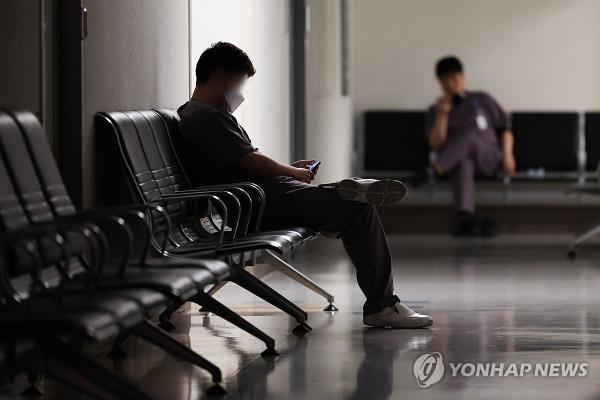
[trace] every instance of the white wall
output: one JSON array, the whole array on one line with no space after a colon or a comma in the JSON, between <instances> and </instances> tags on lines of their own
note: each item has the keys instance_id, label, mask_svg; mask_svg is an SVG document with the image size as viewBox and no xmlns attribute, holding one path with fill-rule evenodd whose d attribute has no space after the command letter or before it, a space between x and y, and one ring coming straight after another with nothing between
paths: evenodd
<instances>
[{"instance_id":1,"label":"white wall","mask_svg":"<svg viewBox=\"0 0 600 400\"><path fill-rule=\"evenodd\" d=\"M256 75L248 80L243 91L246 100L234 114L248 132L254 144L262 152L283 162L289 161L290 147L290 58L289 0L254 0L250 1L234 0L192 0L191 27L191 70L193 75L196 62L202 51L216 41L228 41L240 47L249 54L257 71ZM190 82L191 87L195 84L193 76Z\"/></svg>"},{"instance_id":2,"label":"white wall","mask_svg":"<svg viewBox=\"0 0 600 400\"><path fill-rule=\"evenodd\" d=\"M289 0L247 0L242 2L242 18L243 46L247 51L252 60L257 72L246 84L245 95L247 99L243 106L243 121L255 145L262 152L273 157L282 162L289 162L291 141L291 122L290 41L290 9Z\"/></svg>"},{"instance_id":3,"label":"white wall","mask_svg":"<svg viewBox=\"0 0 600 400\"><path fill-rule=\"evenodd\" d=\"M204 50L213 44L219 41L223 41L232 43L238 46L242 46L242 27L241 0L191 0L190 33L191 44L190 71L190 86L192 90L195 85L195 66L198 58Z\"/></svg>"},{"instance_id":4,"label":"white wall","mask_svg":"<svg viewBox=\"0 0 600 400\"><path fill-rule=\"evenodd\" d=\"M309 0L308 4L310 8L310 30L308 34L307 69L307 94L307 157L316 159L323 162L316 179L317 183L330 182L348 177L351 172L352 150L352 105L350 96L343 96L341 92L341 37L340 0Z\"/></svg>"},{"instance_id":5,"label":"white wall","mask_svg":"<svg viewBox=\"0 0 600 400\"><path fill-rule=\"evenodd\" d=\"M82 43L82 91L83 95L82 114L82 166L83 204L90 207L95 196L95 161L94 114L100 111L135 110L154 108L176 108L188 98L189 67L188 58L188 2L169 0L84 0L83 4L89 11L88 23L89 35Z\"/></svg>"},{"instance_id":6,"label":"white wall","mask_svg":"<svg viewBox=\"0 0 600 400\"><path fill-rule=\"evenodd\" d=\"M422 108L431 103L439 91L433 73L434 62L441 56L455 53L465 64L468 87L490 91L507 109L548 110L579 110L600 108L600 0L455 0L451 1L435 0L352 0L351 35L352 73L354 109L357 113L370 108Z\"/></svg>"}]
</instances>

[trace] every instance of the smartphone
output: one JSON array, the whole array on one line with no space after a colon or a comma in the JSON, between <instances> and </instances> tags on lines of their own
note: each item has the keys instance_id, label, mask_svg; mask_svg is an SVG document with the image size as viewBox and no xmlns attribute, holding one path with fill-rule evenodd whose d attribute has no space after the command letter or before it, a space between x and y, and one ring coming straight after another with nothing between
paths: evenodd
<instances>
[{"instance_id":1,"label":"smartphone","mask_svg":"<svg viewBox=\"0 0 600 400\"><path fill-rule=\"evenodd\" d=\"M321 163L322 162L318 161L312 164L307 165L308 169L312 172L316 172L319 167Z\"/></svg>"}]
</instances>

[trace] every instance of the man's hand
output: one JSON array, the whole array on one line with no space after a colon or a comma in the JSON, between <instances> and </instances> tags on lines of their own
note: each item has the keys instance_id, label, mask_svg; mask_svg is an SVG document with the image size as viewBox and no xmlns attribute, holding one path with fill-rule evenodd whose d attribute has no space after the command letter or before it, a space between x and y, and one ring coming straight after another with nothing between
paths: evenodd
<instances>
[{"instance_id":1,"label":"man's hand","mask_svg":"<svg viewBox=\"0 0 600 400\"><path fill-rule=\"evenodd\" d=\"M294 167L299 168L308 168L308 165L314 164L316 161L317 160L299 160L292 163L290 164Z\"/></svg>"},{"instance_id":2,"label":"man's hand","mask_svg":"<svg viewBox=\"0 0 600 400\"><path fill-rule=\"evenodd\" d=\"M450 111L452 107L452 104L451 97L447 95L441 95L443 96L439 97L436 103L436 112L442 115L447 115Z\"/></svg>"},{"instance_id":3,"label":"man's hand","mask_svg":"<svg viewBox=\"0 0 600 400\"><path fill-rule=\"evenodd\" d=\"M448 115L452 107L451 97L447 95L441 95L436 102L436 110L434 122L428 137L428 141L430 146L434 151L438 151L445 145L447 138Z\"/></svg>"},{"instance_id":4,"label":"man's hand","mask_svg":"<svg viewBox=\"0 0 600 400\"><path fill-rule=\"evenodd\" d=\"M289 176L297 180L302 182L309 183L314 179L314 173L308 169L306 168L300 168L292 166L288 175Z\"/></svg>"},{"instance_id":5,"label":"man's hand","mask_svg":"<svg viewBox=\"0 0 600 400\"><path fill-rule=\"evenodd\" d=\"M248 174L256 176L264 176L281 175L290 177L303 182L310 183L314 178L314 173L305 167L298 167L281 163L278 162L256 151L252 151L241 157L239 161L239 166ZM310 164L312 160L302 160L293 164L303 165Z\"/></svg>"},{"instance_id":6,"label":"man's hand","mask_svg":"<svg viewBox=\"0 0 600 400\"><path fill-rule=\"evenodd\" d=\"M503 159L503 169L506 174L510 176L514 176L516 169L516 164L515 159L512 153L507 153L509 154L504 154Z\"/></svg>"},{"instance_id":7,"label":"man's hand","mask_svg":"<svg viewBox=\"0 0 600 400\"><path fill-rule=\"evenodd\" d=\"M503 169L506 174L510 176L514 175L516 170L516 164L514 156L513 148L514 144L514 134L509 130L507 130L502 133L501 137L501 141L503 157Z\"/></svg>"}]
</instances>

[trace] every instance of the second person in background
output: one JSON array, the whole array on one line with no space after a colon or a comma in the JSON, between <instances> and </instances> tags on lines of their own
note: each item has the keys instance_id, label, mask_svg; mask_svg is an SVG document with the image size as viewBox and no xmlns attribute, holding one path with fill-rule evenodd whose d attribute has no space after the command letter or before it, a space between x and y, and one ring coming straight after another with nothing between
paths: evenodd
<instances>
[{"instance_id":1,"label":"second person in background","mask_svg":"<svg viewBox=\"0 0 600 400\"><path fill-rule=\"evenodd\" d=\"M456 212L456 225L453 233L457 236L464 237L482 236L489 237L497 235L495 223L488 218L478 218L475 214L475 176L493 177L502 172L508 175L514 175L516 167L513 152L513 137L508 116L492 96L482 91L466 91L465 80L462 64L458 58L450 56L438 60L435 71L443 93L429 110L427 116L426 131L430 146L438 154L432 166L438 175L449 174L452 178L454 205Z\"/></svg>"}]
</instances>

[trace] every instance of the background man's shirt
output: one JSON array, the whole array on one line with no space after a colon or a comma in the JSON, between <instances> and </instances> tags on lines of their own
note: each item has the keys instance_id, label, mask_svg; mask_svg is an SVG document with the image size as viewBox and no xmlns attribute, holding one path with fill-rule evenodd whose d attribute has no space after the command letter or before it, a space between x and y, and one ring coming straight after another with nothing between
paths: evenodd
<instances>
[{"instance_id":1,"label":"background man's shirt","mask_svg":"<svg viewBox=\"0 0 600 400\"><path fill-rule=\"evenodd\" d=\"M284 194L310 185L298 181L292 178L278 175L268 176L253 176L246 173L239 167L239 161L247 153L258 150L253 145L246 131L240 126L235 117L228 112L195 99L191 99L177 110L181 120L179 126L177 142L185 170L193 186L222 183L243 182L253 182L259 185L265 192L269 203L279 200Z\"/></svg>"},{"instance_id":2,"label":"background man's shirt","mask_svg":"<svg viewBox=\"0 0 600 400\"><path fill-rule=\"evenodd\" d=\"M466 135L479 135L487 143L499 146L499 142L498 137L501 133L510 128L508 116L497 102L488 94L484 92L466 92L464 98L457 104L453 104L448 117L448 141L454 141ZM427 113L426 124L426 136L430 134L436 114L436 106L432 105Z\"/></svg>"}]
</instances>

